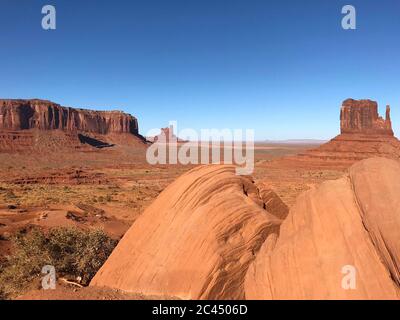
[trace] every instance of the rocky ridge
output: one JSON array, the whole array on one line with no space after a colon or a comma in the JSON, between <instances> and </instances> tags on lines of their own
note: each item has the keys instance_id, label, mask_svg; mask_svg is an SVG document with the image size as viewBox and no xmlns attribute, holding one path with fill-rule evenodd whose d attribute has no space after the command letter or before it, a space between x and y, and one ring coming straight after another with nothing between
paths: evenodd
<instances>
[{"instance_id":1,"label":"rocky ridge","mask_svg":"<svg viewBox=\"0 0 400 320\"><path fill-rule=\"evenodd\" d=\"M144 139L139 134L138 122L135 117L120 111L96 111L64 107L50 101L36 99L28 100L12 100L0 99L0 151L6 152L23 151L33 151L38 152L52 150L72 149L76 150L83 149L111 147L117 143L126 144L144 143Z\"/></svg>"}]
</instances>

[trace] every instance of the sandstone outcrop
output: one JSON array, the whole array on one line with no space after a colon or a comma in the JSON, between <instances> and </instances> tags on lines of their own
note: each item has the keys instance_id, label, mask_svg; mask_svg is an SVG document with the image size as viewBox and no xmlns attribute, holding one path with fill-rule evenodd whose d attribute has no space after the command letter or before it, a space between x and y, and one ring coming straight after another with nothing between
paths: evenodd
<instances>
[{"instance_id":1,"label":"sandstone outcrop","mask_svg":"<svg viewBox=\"0 0 400 320\"><path fill-rule=\"evenodd\" d=\"M259 197L261 198L264 208L270 213L282 220L286 218L289 212L289 208L282 200L277 194L276 192L272 190L271 186L264 182L257 184L259 191Z\"/></svg>"},{"instance_id":2,"label":"sandstone outcrop","mask_svg":"<svg viewBox=\"0 0 400 320\"><path fill-rule=\"evenodd\" d=\"M149 142L156 143L156 142L161 143L183 143L188 142L187 140L183 140L177 137L174 133L174 127L171 125L170 127L162 128L160 134L153 137L146 137L146 138Z\"/></svg>"},{"instance_id":3,"label":"sandstone outcrop","mask_svg":"<svg viewBox=\"0 0 400 320\"><path fill-rule=\"evenodd\" d=\"M329 181L301 195L280 228L280 234L276 243L266 241L258 253L256 259L250 266L246 276L245 291L247 299L400 299L400 208L399 204L400 182L400 162L382 158L373 158L356 163L346 176L336 181ZM355 278L354 287L349 288L345 275L353 270Z\"/></svg>"},{"instance_id":4,"label":"sandstone outcrop","mask_svg":"<svg viewBox=\"0 0 400 320\"><path fill-rule=\"evenodd\" d=\"M310 162L320 162L325 164L334 163L347 163L348 166L360 160L374 157L384 157L396 159L400 159L400 141L394 137L390 115L390 106L386 107L386 120L378 115L378 106L376 102L369 100L358 100L348 99L343 102L340 114L340 124L341 134L337 136L330 141L315 149L303 153L293 158L297 160L302 160Z\"/></svg>"},{"instance_id":5,"label":"sandstone outcrop","mask_svg":"<svg viewBox=\"0 0 400 320\"><path fill-rule=\"evenodd\" d=\"M265 184L258 190L250 177L236 176L233 166L204 166L196 168L180 177L159 195L155 201L138 219L126 234L112 254L93 279L90 285L97 287L108 287L128 292L162 296L171 296L187 299L400 299L400 238L398 234L400 227L400 162L384 158L371 158L355 164L346 175L337 180L325 182L301 195L288 214L285 208Z\"/></svg>"},{"instance_id":6,"label":"sandstone outcrop","mask_svg":"<svg viewBox=\"0 0 400 320\"><path fill-rule=\"evenodd\" d=\"M109 258L91 282L91 286L109 287L129 292L138 292L148 295L173 296L185 299L244 299L244 278L248 268L262 244L276 238L281 221L264 209L265 204L250 177L236 176L234 166L223 166L211 165L196 168L180 177L161 193L151 206L143 213L125 235Z\"/></svg>"},{"instance_id":7,"label":"sandstone outcrop","mask_svg":"<svg viewBox=\"0 0 400 320\"><path fill-rule=\"evenodd\" d=\"M63 107L53 102L35 99L31 100L2 100L0 102L0 151L17 151L31 149L37 150L41 148L46 148L47 143L50 147L61 148L67 147L77 149L84 145L98 148L109 147L116 141L120 141L122 136L127 136L123 140L132 140L144 142L138 131L138 122L136 118L120 111L96 111Z\"/></svg>"},{"instance_id":8,"label":"sandstone outcrop","mask_svg":"<svg viewBox=\"0 0 400 320\"><path fill-rule=\"evenodd\" d=\"M373 134L394 136L390 117L390 106L386 106L386 119L384 120L378 113L378 106L377 102L369 100L360 100L348 99L343 102L340 115L341 133L344 134L352 133Z\"/></svg>"},{"instance_id":9,"label":"sandstone outcrop","mask_svg":"<svg viewBox=\"0 0 400 320\"><path fill-rule=\"evenodd\" d=\"M38 100L0 100L0 130L24 130L28 129L51 130L58 129L68 131L78 131L102 134L115 133L125 133L138 134L138 126L137 119L130 115L119 111L95 111L63 107L50 101Z\"/></svg>"},{"instance_id":10,"label":"sandstone outcrop","mask_svg":"<svg viewBox=\"0 0 400 320\"><path fill-rule=\"evenodd\" d=\"M178 141L178 139L175 134L174 136L174 131L173 126L169 126L171 127L161 128L161 133L153 138L153 142L176 142Z\"/></svg>"}]
</instances>

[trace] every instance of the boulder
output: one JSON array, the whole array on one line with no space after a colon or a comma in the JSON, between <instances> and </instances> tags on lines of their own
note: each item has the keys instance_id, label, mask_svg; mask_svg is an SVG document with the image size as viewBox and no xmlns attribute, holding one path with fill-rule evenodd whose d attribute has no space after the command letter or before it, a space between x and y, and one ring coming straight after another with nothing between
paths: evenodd
<instances>
[{"instance_id":1,"label":"boulder","mask_svg":"<svg viewBox=\"0 0 400 320\"><path fill-rule=\"evenodd\" d=\"M254 259L262 244L276 238L281 221L264 209L264 204L254 183L250 177L236 176L234 166L211 165L198 167L183 175L170 185L137 220L125 235L109 258L92 280L90 286L109 287L129 292L142 293L146 295L173 296L185 299L244 299L244 279L248 266Z\"/></svg>"}]
</instances>

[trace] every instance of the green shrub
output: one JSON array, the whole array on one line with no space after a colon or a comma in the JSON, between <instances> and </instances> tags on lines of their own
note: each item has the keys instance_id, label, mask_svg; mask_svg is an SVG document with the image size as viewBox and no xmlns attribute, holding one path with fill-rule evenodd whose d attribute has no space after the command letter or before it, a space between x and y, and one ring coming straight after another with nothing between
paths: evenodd
<instances>
[{"instance_id":1,"label":"green shrub","mask_svg":"<svg viewBox=\"0 0 400 320\"><path fill-rule=\"evenodd\" d=\"M109 237L101 230L84 231L74 228L55 228L46 233L37 228L27 233L20 233L14 238L15 250L14 254L8 258L4 265L0 270L0 296L14 296L30 286L35 279L41 279L42 276L41 271L44 265L53 265L58 276L67 276L76 278L80 277L82 285L88 285L90 281L106 260L118 242Z\"/></svg>"}]
</instances>

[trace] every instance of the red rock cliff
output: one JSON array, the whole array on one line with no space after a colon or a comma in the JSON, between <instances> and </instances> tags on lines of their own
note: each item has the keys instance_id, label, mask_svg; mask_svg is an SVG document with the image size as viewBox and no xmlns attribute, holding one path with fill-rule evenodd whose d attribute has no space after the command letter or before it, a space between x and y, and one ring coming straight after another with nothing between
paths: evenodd
<instances>
[{"instance_id":1,"label":"red rock cliff","mask_svg":"<svg viewBox=\"0 0 400 320\"><path fill-rule=\"evenodd\" d=\"M390 115L390 107L387 105L386 112L386 119L384 120L378 113L378 106L377 102L369 100L358 100L348 99L343 102L341 110L340 121L341 119L341 133L355 133L376 134L380 134L393 136L394 135L391 124Z\"/></svg>"},{"instance_id":2,"label":"red rock cliff","mask_svg":"<svg viewBox=\"0 0 400 320\"><path fill-rule=\"evenodd\" d=\"M136 118L120 111L95 111L63 107L53 102L34 99L36 100L0 100L0 130L21 130L28 129L51 130L58 129L66 131L79 131L96 133L100 134L117 133L127 133L138 134L138 123Z\"/></svg>"}]
</instances>

